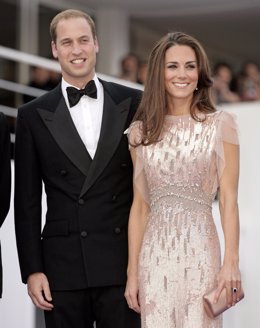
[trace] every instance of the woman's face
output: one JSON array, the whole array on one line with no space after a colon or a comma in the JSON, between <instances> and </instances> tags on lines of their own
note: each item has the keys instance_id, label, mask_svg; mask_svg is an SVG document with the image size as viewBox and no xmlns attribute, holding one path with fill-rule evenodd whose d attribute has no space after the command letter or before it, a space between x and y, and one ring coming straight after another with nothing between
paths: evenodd
<instances>
[{"instance_id":1,"label":"woman's face","mask_svg":"<svg viewBox=\"0 0 260 328\"><path fill-rule=\"evenodd\" d=\"M198 82L198 65L195 53L191 47L183 45L174 45L167 50L165 54L165 86L168 97L175 99L192 100L194 91L196 89Z\"/></svg>"}]
</instances>

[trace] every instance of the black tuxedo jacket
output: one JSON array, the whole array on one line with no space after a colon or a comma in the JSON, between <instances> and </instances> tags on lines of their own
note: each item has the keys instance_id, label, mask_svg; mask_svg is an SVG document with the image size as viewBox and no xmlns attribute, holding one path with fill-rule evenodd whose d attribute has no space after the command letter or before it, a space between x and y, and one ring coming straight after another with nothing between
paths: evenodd
<instances>
[{"instance_id":1,"label":"black tuxedo jacket","mask_svg":"<svg viewBox=\"0 0 260 328\"><path fill-rule=\"evenodd\" d=\"M41 97L25 105L19 109L17 122L15 156L15 221L17 245L23 283L27 281L28 275L35 272L43 272L47 275L52 290L69 290L97 286L120 285L126 282L127 251L127 230L129 211L132 200L132 166L127 137L123 132L130 124L141 97L140 91L113 83L102 81L104 89L104 105L101 131L95 158L91 159L74 125L59 86ZM42 181L43 181L47 198L46 222L42 230L41 221Z\"/></svg>"},{"instance_id":2,"label":"black tuxedo jacket","mask_svg":"<svg viewBox=\"0 0 260 328\"><path fill-rule=\"evenodd\" d=\"M9 210L10 202L11 178L10 155L10 138L8 126L8 123L4 115L5 114L0 113L0 228L3 223L6 216ZM0 298L2 294L2 272L1 249L1 243L0 246Z\"/></svg>"}]
</instances>

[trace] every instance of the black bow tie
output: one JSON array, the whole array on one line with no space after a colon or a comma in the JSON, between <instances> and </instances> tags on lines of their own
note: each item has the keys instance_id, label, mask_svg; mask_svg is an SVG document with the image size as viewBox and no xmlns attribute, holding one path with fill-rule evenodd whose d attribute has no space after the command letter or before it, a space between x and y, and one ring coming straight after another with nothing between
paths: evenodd
<instances>
[{"instance_id":1,"label":"black bow tie","mask_svg":"<svg viewBox=\"0 0 260 328\"><path fill-rule=\"evenodd\" d=\"M97 92L96 85L94 81L95 80L92 80L88 82L84 89L80 89L80 90L73 87L68 87L66 88L68 96L68 99L70 107L72 107L76 105L84 94L92 98L97 98Z\"/></svg>"}]
</instances>

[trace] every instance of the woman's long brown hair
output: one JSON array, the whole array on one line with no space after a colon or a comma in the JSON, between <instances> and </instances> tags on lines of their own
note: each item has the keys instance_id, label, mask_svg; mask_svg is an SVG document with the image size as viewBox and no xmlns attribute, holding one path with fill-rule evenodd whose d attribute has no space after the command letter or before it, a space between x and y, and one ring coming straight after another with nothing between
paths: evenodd
<instances>
[{"instance_id":1,"label":"woman's long brown hair","mask_svg":"<svg viewBox=\"0 0 260 328\"><path fill-rule=\"evenodd\" d=\"M167 109L165 85L165 54L168 49L175 45L183 45L191 47L194 51L196 56L198 68L198 90L195 90L191 105L190 112L192 118L197 121L202 121L195 112L210 113L216 111L211 96L211 91L212 81L210 77L210 69L207 56L201 44L193 37L181 32L172 32L160 39L151 52L148 63L148 72L142 99L133 121L142 121L142 137L141 142L132 146L137 146L138 144L147 145L153 144L159 140L163 127L165 115L167 114Z\"/></svg>"}]
</instances>

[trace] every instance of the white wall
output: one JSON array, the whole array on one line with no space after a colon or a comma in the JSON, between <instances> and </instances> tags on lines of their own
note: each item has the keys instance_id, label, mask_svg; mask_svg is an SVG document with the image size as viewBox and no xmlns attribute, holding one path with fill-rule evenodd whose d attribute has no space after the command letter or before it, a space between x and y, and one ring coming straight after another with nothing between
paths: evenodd
<instances>
[{"instance_id":1,"label":"white wall","mask_svg":"<svg viewBox=\"0 0 260 328\"><path fill-rule=\"evenodd\" d=\"M260 276L260 264L258 251L260 251L260 220L259 216L260 210L260 147L258 146L260 138L260 103L237 104L223 107L223 109L237 114L240 130L241 152L241 171L240 176L239 199L241 228L240 261L243 283L245 291L245 299L234 308L228 310L224 316L224 328L259 328L260 281L258 277ZM13 221L13 202L9 214L0 232L0 237L2 245L2 251L4 271L4 287L3 298L0 302L0 328L35 328L35 315L33 307L27 294L26 287L21 283L16 250ZM219 215L216 204L215 203L213 210L215 214L216 222L218 228L221 234Z\"/></svg>"},{"instance_id":2,"label":"white wall","mask_svg":"<svg viewBox=\"0 0 260 328\"><path fill-rule=\"evenodd\" d=\"M245 299L238 304L235 308L228 310L224 316L224 328L246 328L244 327L256 328L260 327L259 313L260 295L260 262L259 258L260 246L260 171L260 148L259 144L260 138L260 102L252 103L234 104L224 107L227 111L237 114L240 132L241 154L241 162L239 192L240 223L241 227L240 248L240 267L242 275L242 280L245 292ZM215 203L214 209L217 227L220 231L220 221L216 204Z\"/></svg>"},{"instance_id":3,"label":"white wall","mask_svg":"<svg viewBox=\"0 0 260 328\"><path fill-rule=\"evenodd\" d=\"M0 231L0 237L2 250L3 270L3 292L2 299L0 299L0 328L33 328L35 319L34 316L34 309L27 293L27 289L25 285L21 283L21 280L17 254L14 229L13 193L13 189L12 187L11 204L10 211ZM12 164L12 174L13 172L13 162ZM12 181L13 180L13 173L12 176Z\"/></svg>"}]
</instances>

